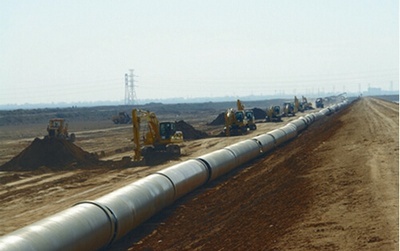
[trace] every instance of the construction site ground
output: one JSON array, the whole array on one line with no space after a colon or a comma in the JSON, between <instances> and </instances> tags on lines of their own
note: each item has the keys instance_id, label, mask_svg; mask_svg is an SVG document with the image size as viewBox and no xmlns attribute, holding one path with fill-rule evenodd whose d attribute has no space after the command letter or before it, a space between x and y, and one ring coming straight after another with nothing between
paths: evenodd
<instances>
[{"instance_id":1,"label":"construction site ground","mask_svg":"<svg viewBox=\"0 0 400 251\"><path fill-rule=\"evenodd\" d=\"M398 250L399 228L399 104L377 99L363 98L341 111L315 123L292 141L185 196L134 230L106 250ZM293 118L285 118L283 123L257 123L258 129L242 136L228 137L216 137L187 141L183 145L183 156L178 160L165 163L161 165L123 168L113 166L96 168L56 171L43 167L33 171L0 171L0 236L10 232L67 208L82 200L92 200L126 185L149 174L178 162L196 157L282 126ZM92 127L85 124L77 133L77 145L86 151L101 154L105 159L118 160L132 153L131 126L102 126L98 123ZM1 131L0 166L31 144L33 127L13 131L8 127ZM206 127L200 122L199 127L214 132L222 128Z\"/></svg>"}]
</instances>

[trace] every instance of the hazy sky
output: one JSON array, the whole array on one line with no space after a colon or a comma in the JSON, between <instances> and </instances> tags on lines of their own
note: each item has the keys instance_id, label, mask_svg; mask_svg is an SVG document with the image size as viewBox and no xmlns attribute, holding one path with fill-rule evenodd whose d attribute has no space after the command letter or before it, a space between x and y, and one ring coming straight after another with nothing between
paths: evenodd
<instances>
[{"instance_id":1,"label":"hazy sky","mask_svg":"<svg viewBox=\"0 0 400 251\"><path fill-rule=\"evenodd\" d=\"M136 76L136 95L138 99L181 97L208 97L256 95L267 95L280 92L304 94L321 91L351 91L366 90L368 86L389 89L392 80L394 89L399 90L399 0L211 0L140 0L113 1L65 0L0 0L0 104L42 103L111 100L123 100L125 95L125 73L134 68Z\"/></svg>"}]
</instances>

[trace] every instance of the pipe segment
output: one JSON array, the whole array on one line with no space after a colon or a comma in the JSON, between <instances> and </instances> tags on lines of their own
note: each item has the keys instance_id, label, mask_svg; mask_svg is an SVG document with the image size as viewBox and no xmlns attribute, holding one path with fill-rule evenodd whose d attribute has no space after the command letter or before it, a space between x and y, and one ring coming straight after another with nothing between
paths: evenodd
<instances>
[{"instance_id":1,"label":"pipe segment","mask_svg":"<svg viewBox=\"0 0 400 251\"><path fill-rule=\"evenodd\" d=\"M309 113L311 114L308 114L304 117L307 118L309 120L309 124L312 124L315 120L315 115L312 114L314 113Z\"/></svg>"},{"instance_id":2,"label":"pipe segment","mask_svg":"<svg viewBox=\"0 0 400 251\"><path fill-rule=\"evenodd\" d=\"M321 112L317 112L313 114L315 115L315 121L317 121L324 117L324 114L320 113Z\"/></svg>"},{"instance_id":3,"label":"pipe segment","mask_svg":"<svg viewBox=\"0 0 400 251\"><path fill-rule=\"evenodd\" d=\"M233 169L237 166L236 163L236 157L233 152L227 149L221 149L201 156L197 158L199 160L206 164L209 169L209 180L211 181L225 174Z\"/></svg>"},{"instance_id":4,"label":"pipe segment","mask_svg":"<svg viewBox=\"0 0 400 251\"><path fill-rule=\"evenodd\" d=\"M278 146L284 143L286 139L286 135L285 131L284 131L281 128L275 129L273 131L266 133L274 138L275 142L275 146Z\"/></svg>"},{"instance_id":5,"label":"pipe segment","mask_svg":"<svg viewBox=\"0 0 400 251\"><path fill-rule=\"evenodd\" d=\"M54 215L41 220L4 236L0 238L0 250L29 250L36 251L69 250L97 250L110 244L114 235L114 226L110 215L103 208L91 203L82 203L67 209Z\"/></svg>"},{"instance_id":6,"label":"pipe segment","mask_svg":"<svg viewBox=\"0 0 400 251\"><path fill-rule=\"evenodd\" d=\"M290 123L280 128L281 130L285 132L285 139L284 141L286 142L291 140L297 136L297 129L295 125Z\"/></svg>"},{"instance_id":7,"label":"pipe segment","mask_svg":"<svg viewBox=\"0 0 400 251\"><path fill-rule=\"evenodd\" d=\"M329 116L332 112L333 114L333 110L328 107L326 108L325 108L319 111L321 113L326 116Z\"/></svg>"},{"instance_id":8,"label":"pipe segment","mask_svg":"<svg viewBox=\"0 0 400 251\"><path fill-rule=\"evenodd\" d=\"M260 155L261 151L261 147L255 140L249 139L250 140L245 140L234 144L224 148L230 151L232 151L236 158L236 167L245 163L252 159L253 159Z\"/></svg>"},{"instance_id":9,"label":"pipe segment","mask_svg":"<svg viewBox=\"0 0 400 251\"><path fill-rule=\"evenodd\" d=\"M311 122L307 116L307 118L302 116L301 117L297 118L303 120L305 122L307 126L311 124Z\"/></svg>"},{"instance_id":10,"label":"pipe segment","mask_svg":"<svg viewBox=\"0 0 400 251\"><path fill-rule=\"evenodd\" d=\"M256 139L259 143L260 141L262 153L266 153L273 149L275 146L275 140L273 136L269 134L263 134L253 138L254 139Z\"/></svg>"},{"instance_id":11,"label":"pipe segment","mask_svg":"<svg viewBox=\"0 0 400 251\"><path fill-rule=\"evenodd\" d=\"M173 202L176 195L174 185L168 177L155 173L134 182L124 187L97 199L96 202L105 206L111 210L115 216L118 222L116 229L116 239L120 238L144 221L146 220L163 208L169 205Z\"/></svg>"},{"instance_id":12,"label":"pipe segment","mask_svg":"<svg viewBox=\"0 0 400 251\"><path fill-rule=\"evenodd\" d=\"M307 128L307 122L306 124L305 120L301 119L297 119L292 121L288 124L291 124L295 126L298 133L299 132L300 132Z\"/></svg>"},{"instance_id":13,"label":"pipe segment","mask_svg":"<svg viewBox=\"0 0 400 251\"><path fill-rule=\"evenodd\" d=\"M174 200L175 200L204 184L209 180L209 172L206 164L205 163L195 159L193 159L181 163L162 170L157 172L157 173L165 176L169 178L174 186L175 192Z\"/></svg>"}]
</instances>

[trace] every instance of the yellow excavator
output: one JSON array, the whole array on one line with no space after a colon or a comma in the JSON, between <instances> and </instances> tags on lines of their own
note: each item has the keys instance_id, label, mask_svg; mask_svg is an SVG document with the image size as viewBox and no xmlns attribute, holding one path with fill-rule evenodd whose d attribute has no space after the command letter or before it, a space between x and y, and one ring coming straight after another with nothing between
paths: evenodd
<instances>
[{"instance_id":1,"label":"yellow excavator","mask_svg":"<svg viewBox=\"0 0 400 251\"><path fill-rule=\"evenodd\" d=\"M246 133L248 128L247 123L247 119L243 110L238 111L233 109L234 108L229 108L225 114L225 125L224 129L225 133L226 136L237 135L238 135Z\"/></svg>"},{"instance_id":2,"label":"yellow excavator","mask_svg":"<svg viewBox=\"0 0 400 251\"><path fill-rule=\"evenodd\" d=\"M154 112L136 109L132 109L133 136L134 146L134 161L142 161L142 156L146 163L150 163L161 162L167 159L171 159L179 157L181 153L180 147L178 144L183 142L183 134L181 131L177 131L175 122L159 122ZM147 125L141 125L142 120L146 120Z\"/></svg>"},{"instance_id":3,"label":"yellow excavator","mask_svg":"<svg viewBox=\"0 0 400 251\"><path fill-rule=\"evenodd\" d=\"M285 102L283 105L282 117L286 117L295 116L296 111L294 103L290 102Z\"/></svg>"},{"instance_id":4,"label":"yellow excavator","mask_svg":"<svg viewBox=\"0 0 400 251\"><path fill-rule=\"evenodd\" d=\"M247 119L247 128L251 130L256 130L257 128L256 124L255 123L255 118L254 113L252 109L245 109L245 107L239 99L237 101L237 110L240 111L244 111L246 119Z\"/></svg>"},{"instance_id":5,"label":"yellow excavator","mask_svg":"<svg viewBox=\"0 0 400 251\"><path fill-rule=\"evenodd\" d=\"M302 103L298 100L297 96L294 96L294 107L295 105L294 112L296 113L300 111L300 112L304 112L304 108Z\"/></svg>"},{"instance_id":6,"label":"yellow excavator","mask_svg":"<svg viewBox=\"0 0 400 251\"><path fill-rule=\"evenodd\" d=\"M266 118L266 122L282 122L281 114L280 110L280 106L272 106L268 108L267 109L266 114L267 112Z\"/></svg>"},{"instance_id":7,"label":"yellow excavator","mask_svg":"<svg viewBox=\"0 0 400 251\"><path fill-rule=\"evenodd\" d=\"M311 102L308 102L307 98L303 96L302 95L302 99L301 104L304 110L311 110L313 109L312 104Z\"/></svg>"}]
</instances>

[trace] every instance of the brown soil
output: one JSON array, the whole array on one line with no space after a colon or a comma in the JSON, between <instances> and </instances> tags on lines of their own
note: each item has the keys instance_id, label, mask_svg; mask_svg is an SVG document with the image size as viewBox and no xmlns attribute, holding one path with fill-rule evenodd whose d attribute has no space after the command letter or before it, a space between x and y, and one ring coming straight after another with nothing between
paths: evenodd
<instances>
[{"instance_id":1,"label":"brown soil","mask_svg":"<svg viewBox=\"0 0 400 251\"><path fill-rule=\"evenodd\" d=\"M398 105L380 100L365 98L341 112L313 125L293 141L213 182L191 193L158 214L107 250L336 250L398 250L398 224L399 112ZM82 200L93 200L161 169L182 161L213 151L242 140L273 130L297 117L284 118L284 123L257 123L258 129L242 136L217 138L212 137L186 141L182 144L183 156L177 161L170 161L161 165L124 168L110 168L106 165L90 169L82 168L55 171L42 168L32 171L14 171L0 172L0 236L65 209ZM132 155L132 129L130 125L115 125L108 121L87 124L71 123L70 127L77 137L75 145L90 153L103 153L101 160L113 166L115 162ZM35 126L11 127L6 125L0 129L0 164L7 162L30 145L33 139L41 135L30 135ZM185 116L185 121L204 131L222 130L222 127L204 126L211 116L195 116L189 119Z\"/></svg>"}]
</instances>

